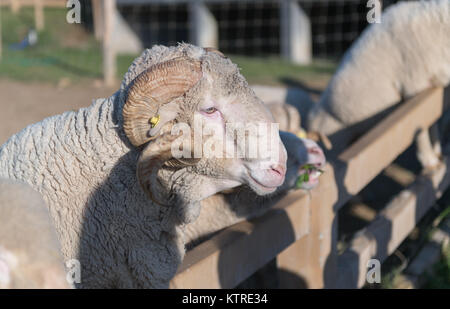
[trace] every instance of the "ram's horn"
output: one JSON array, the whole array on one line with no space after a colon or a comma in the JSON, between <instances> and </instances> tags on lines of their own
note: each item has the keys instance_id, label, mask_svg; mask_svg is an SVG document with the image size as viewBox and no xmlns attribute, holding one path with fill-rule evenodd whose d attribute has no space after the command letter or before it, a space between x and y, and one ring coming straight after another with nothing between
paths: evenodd
<instances>
[{"instance_id":1,"label":"ram's horn","mask_svg":"<svg viewBox=\"0 0 450 309\"><path fill-rule=\"evenodd\" d=\"M152 127L150 120L153 117L157 117L158 109L163 105L182 95L192 88L202 78L201 62L184 57L179 57L152 66L137 76L132 83L128 91L126 102L123 109L124 130L131 143L135 146L139 146L147 142L152 139L149 132Z\"/></svg>"}]
</instances>

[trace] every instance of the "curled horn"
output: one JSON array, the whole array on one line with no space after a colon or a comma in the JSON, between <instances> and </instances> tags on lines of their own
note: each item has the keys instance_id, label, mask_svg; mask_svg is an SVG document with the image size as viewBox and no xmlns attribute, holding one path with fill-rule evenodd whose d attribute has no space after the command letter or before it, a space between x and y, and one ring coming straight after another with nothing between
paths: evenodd
<instances>
[{"instance_id":1,"label":"curled horn","mask_svg":"<svg viewBox=\"0 0 450 309\"><path fill-rule=\"evenodd\" d=\"M137 76L134 80L128 91L126 102L123 109L124 130L131 143L135 146L139 146L147 142L152 139L149 132L152 127L150 119L157 116L158 111L161 106L184 94L196 84L202 78L201 62L184 57L179 57L152 66Z\"/></svg>"}]
</instances>

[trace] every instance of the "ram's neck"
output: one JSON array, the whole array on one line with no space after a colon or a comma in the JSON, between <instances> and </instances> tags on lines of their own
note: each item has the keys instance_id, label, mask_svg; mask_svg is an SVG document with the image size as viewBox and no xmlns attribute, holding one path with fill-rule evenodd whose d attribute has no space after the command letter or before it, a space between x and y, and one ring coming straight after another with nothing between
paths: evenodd
<instances>
[{"instance_id":1,"label":"ram's neck","mask_svg":"<svg viewBox=\"0 0 450 309\"><path fill-rule=\"evenodd\" d=\"M249 189L244 187L234 189L231 193L220 193L212 196L202 201L200 215L195 221L186 226L183 235L188 249L211 237L215 233L225 228L244 220L253 218L261 215L267 211L289 191L286 187L281 187L273 194L267 197L257 196L254 192Z\"/></svg>"}]
</instances>

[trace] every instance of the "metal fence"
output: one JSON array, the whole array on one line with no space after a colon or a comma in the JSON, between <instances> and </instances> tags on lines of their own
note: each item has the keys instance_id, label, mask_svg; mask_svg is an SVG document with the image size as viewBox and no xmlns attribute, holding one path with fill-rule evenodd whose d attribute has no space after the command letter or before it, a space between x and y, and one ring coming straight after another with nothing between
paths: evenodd
<instances>
[{"instance_id":1,"label":"metal fence","mask_svg":"<svg viewBox=\"0 0 450 309\"><path fill-rule=\"evenodd\" d=\"M299 9L304 12L310 24L312 53L316 57L340 57L368 24L366 16L370 8L367 7L368 0L298 0L294 1L278 0L206 0L202 1L188 0L156 0L152 1L138 0L117 0L117 6L124 19L128 21L147 47L157 43L162 44L173 44L180 41L189 41L193 38L190 34L194 29L195 10L203 10L202 14L208 14L213 21L208 26L217 29L217 47L225 53L252 55L280 55L283 35L281 28L285 17L282 11L283 7L287 3L294 3L294 9ZM392 0L382 2L387 6L398 1ZM293 28L293 32L302 30ZM288 25L295 28L295 23ZM200 9L197 4L202 4ZM211 29L200 29L206 31Z\"/></svg>"}]
</instances>

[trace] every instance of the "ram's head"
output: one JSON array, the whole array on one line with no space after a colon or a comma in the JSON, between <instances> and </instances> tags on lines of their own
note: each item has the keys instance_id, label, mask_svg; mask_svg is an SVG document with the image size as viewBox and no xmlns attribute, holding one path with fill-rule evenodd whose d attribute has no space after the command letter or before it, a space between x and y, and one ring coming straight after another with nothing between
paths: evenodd
<instances>
[{"instance_id":1,"label":"ram's head","mask_svg":"<svg viewBox=\"0 0 450 309\"><path fill-rule=\"evenodd\" d=\"M245 184L259 195L271 194L284 182L286 171L287 152L280 139L279 132L270 112L251 89L235 64L218 52L182 44L163 60L153 64L138 75L128 87L126 102L123 109L123 122L125 133L132 144L138 147L145 145L140 156L137 167L137 174L140 185L150 198L158 204L178 207L181 222L189 222L199 214L199 201L218 192Z\"/></svg>"}]
</instances>

